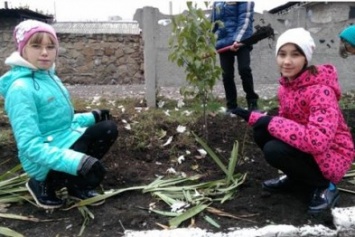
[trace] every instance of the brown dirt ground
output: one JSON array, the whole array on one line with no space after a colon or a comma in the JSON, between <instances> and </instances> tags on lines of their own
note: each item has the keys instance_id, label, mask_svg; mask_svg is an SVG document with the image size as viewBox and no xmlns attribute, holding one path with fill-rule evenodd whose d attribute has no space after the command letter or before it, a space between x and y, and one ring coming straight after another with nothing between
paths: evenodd
<instances>
[{"instance_id":1,"label":"brown dirt ground","mask_svg":"<svg viewBox=\"0 0 355 237\"><path fill-rule=\"evenodd\" d=\"M239 152L242 158L238 164L236 172L247 173L247 178L240 188L235 198L222 204L214 204L213 207L244 218L240 220L223 217L211 216L222 226L219 230L203 220L201 216L195 217L195 226L213 231L226 231L232 227L260 227L270 224L288 224L297 226L321 224L332 228L331 214L327 213L318 217L309 216L306 212L309 194L306 190L299 190L286 194L272 194L261 191L261 181L278 176L277 171L269 166L264 160L262 154L253 142L250 129L245 123L236 118L219 115L217 116L209 116L208 121L209 138L207 143L222 157L228 157L235 140L244 141L243 149ZM105 158L104 162L109 170L106 178L103 183L104 189L114 189L148 184L155 179L157 174L166 174L166 170L171 167L189 174L204 174L205 179L220 179L225 176L210 158L198 159L191 158L179 165L169 160L169 147L163 148L154 145L140 150L131 151L125 144L126 139L135 135L124 129L121 120L127 116L123 114L115 117L119 127L119 138ZM129 191L107 199L105 205L89 208L96 218L90 221L84 232L83 236L122 236L125 229L141 230L160 229L157 223L167 225L169 218L149 212L145 209L153 202L157 202L157 199L149 195L136 191ZM35 222L1 219L1 226L5 226L15 230L27 236L45 237L52 236L77 236L80 230L83 219L79 211L75 208L69 211L57 210L51 213L35 207L25 201L24 203L10 206L6 212L35 217L48 222ZM0 173L17 163L15 145L11 145L0 147L0 161L11 159L9 163L0 167ZM347 193L342 193L338 206L346 207L355 205L355 196ZM345 110L350 125L355 126L355 110ZM191 127L198 134L202 135L202 117L200 122ZM171 124L159 124L168 130L168 133L173 134L176 127ZM191 147L177 147L182 150L196 150L197 144L191 144ZM343 187L352 187L344 181L338 186ZM0 132L2 126L9 126L5 123L0 123ZM190 223L183 223L181 227L187 227ZM198 165L197 171L191 168Z\"/></svg>"}]
</instances>

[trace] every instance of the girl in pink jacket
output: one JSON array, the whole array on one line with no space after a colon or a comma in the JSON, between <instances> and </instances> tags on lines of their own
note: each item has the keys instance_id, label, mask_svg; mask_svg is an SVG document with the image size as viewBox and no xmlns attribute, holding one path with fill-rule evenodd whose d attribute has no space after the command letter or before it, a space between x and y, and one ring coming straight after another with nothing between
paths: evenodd
<instances>
[{"instance_id":1,"label":"girl in pink jacket","mask_svg":"<svg viewBox=\"0 0 355 237\"><path fill-rule=\"evenodd\" d=\"M238 108L233 112L245 119L253 128L255 142L263 151L266 161L272 166L282 171L284 175L280 177L262 182L262 189L270 191L284 191L288 190L297 184L303 184L312 188L313 194L308 209L311 214L318 213L333 207L337 202L339 195L336 185L350 168L355 154L353 140L338 103L341 95L336 68L331 65L309 65L315 47L315 43L309 32L301 28L294 28L286 31L277 39L276 52L277 63L282 77L279 80L280 84L278 92L279 106L279 115L271 116L256 112L251 112Z\"/></svg>"}]
</instances>

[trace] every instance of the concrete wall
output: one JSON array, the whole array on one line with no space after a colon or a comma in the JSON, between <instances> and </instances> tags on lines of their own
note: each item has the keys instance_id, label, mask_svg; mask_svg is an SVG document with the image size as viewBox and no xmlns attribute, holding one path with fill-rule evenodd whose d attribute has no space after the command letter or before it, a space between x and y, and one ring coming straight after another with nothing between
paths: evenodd
<instances>
[{"instance_id":1,"label":"concrete wall","mask_svg":"<svg viewBox=\"0 0 355 237\"><path fill-rule=\"evenodd\" d=\"M338 35L343 28L351 23L355 23L355 19L348 19L349 15L350 7L355 7L355 2L315 2L299 6L294 8L286 14L280 15L273 15L266 12L262 14L255 13L254 21L254 25L266 25L270 23L275 30L275 41L271 40L264 40L255 45L251 57L251 64L255 83L255 87L264 84L273 84L278 83L279 74L277 70L275 56L275 46L277 37L288 28L303 27L309 30L312 34L316 43L317 47L313 57L312 64L319 64L330 63L337 66L340 82L344 91L355 90L355 68L353 58L343 59L338 55L339 40ZM149 77L146 72L150 70L149 66L145 67L145 82L152 92L154 87L165 86L180 86L185 84L185 74L183 69L178 67L173 63L169 62L168 57L169 52L168 39L171 34L171 25L164 26L157 23L159 20L172 18L172 16L161 14L157 9L151 7L147 7L137 10L134 19L138 21L143 33L143 39L145 47L149 45L149 50L144 53L156 56L156 59L149 58L155 63L151 65L155 71L154 76ZM155 98L147 97L148 104L155 105ZM146 38L145 32L150 32L151 38ZM236 82L240 85L239 75L236 75Z\"/></svg>"}]
</instances>

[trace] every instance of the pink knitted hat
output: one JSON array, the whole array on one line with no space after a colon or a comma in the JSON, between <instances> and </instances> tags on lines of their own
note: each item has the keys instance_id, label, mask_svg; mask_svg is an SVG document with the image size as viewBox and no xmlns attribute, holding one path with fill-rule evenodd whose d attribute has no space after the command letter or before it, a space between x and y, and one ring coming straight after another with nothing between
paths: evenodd
<instances>
[{"instance_id":1,"label":"pink knitted hat","mask_svg":"<svg viewBox=\"0 0 355 237\"><path fill-rule=\"evenodd\" d=\"M26 44L33 34L37 33L38 32L43 32L48 33L53 36L56 42L57 47L58 45L58 39L56 35L55 31L53 27L43 22L35 20L25 20L20 23L15 27L14 34L15 44L16 42L18 52L22 55L23 49Z\"/></svg>"}]
</instances>

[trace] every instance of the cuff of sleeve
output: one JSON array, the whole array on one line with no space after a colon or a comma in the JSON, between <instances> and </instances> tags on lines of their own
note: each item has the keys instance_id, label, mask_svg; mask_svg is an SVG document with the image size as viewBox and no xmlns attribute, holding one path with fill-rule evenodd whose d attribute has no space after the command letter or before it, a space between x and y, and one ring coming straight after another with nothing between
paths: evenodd
<instances>
[{"instance_id":1,"label":"cuff of sleeve","mask_svg":"<svg viewBox=\"0 0 355 237\"><path fill-rule=\"evenodd\" d=\"M96 109L92 111L92 113L94 117L96 123L100 121L100 117L101 111L97 109Z\"/></svg>"},{"instance_id":2,"label":"cuff of sleeve","mask_svg":"<svg viewBox=\"0 0 355 237\"><path fill-rule=\"evenodd\" d=\"M249 118L248 123L251 127L252 126L256 123L257 120L263 116L264 116L264 114L257 112L251 112L251 114Z\"/></svg>"}]
</instances>

